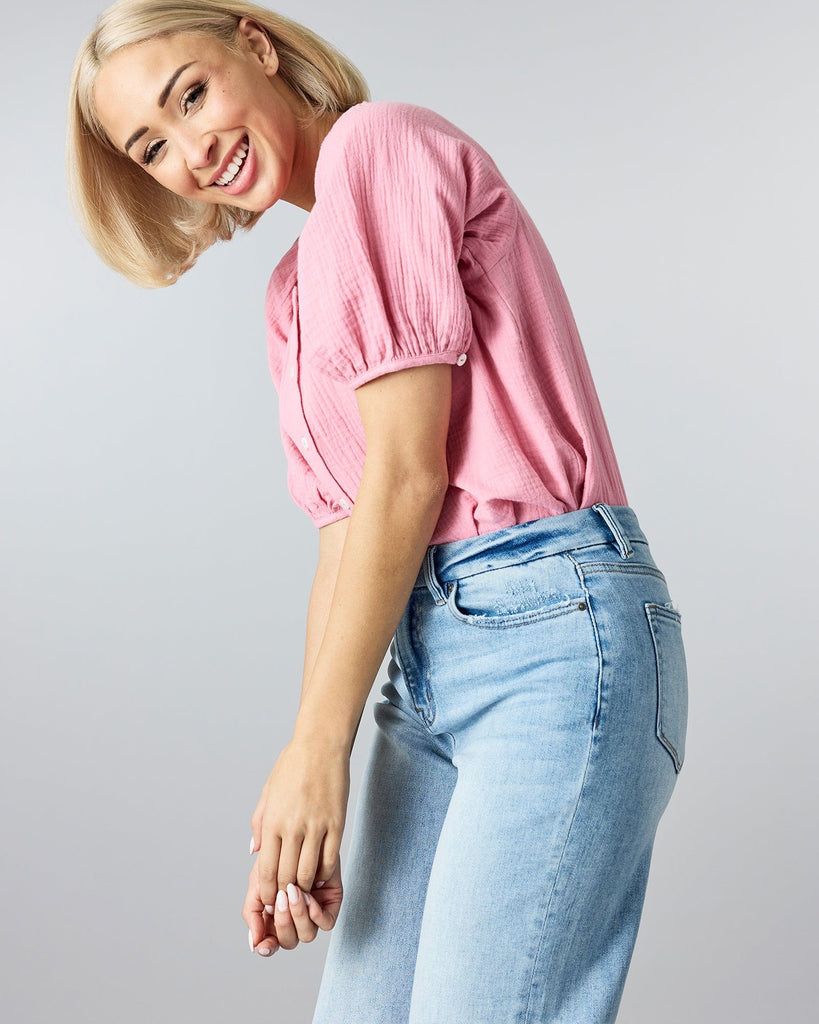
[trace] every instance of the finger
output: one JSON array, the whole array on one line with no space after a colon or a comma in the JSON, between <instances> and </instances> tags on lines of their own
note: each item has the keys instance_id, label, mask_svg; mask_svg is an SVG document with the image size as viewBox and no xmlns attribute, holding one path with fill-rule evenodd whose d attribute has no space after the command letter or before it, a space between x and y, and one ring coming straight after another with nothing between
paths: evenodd
<instances>
[{"instance_id":1,"label":"finger","mask_svg":"<svg viewBox=\"0 0 819 1024\"><path fill-rule=\"evenodd\" d=\"M318 928L309 915L309 910L307 900L310 896L306 896L299 887L291 883L287 887L288 902L290 911L296 930L299 942L312 942L316 936Z\"/></svg>"},{"instance_id":2,"label":"finger","mask_svg":"<svg viewBox=\"0 0 819 1024\"><path fill-rule=\"evenodd\" d=\"M341 866L339 858L329 879L319 887L319 882L310 894L311 900L308 908L311 919L318 927L325 931L332 930L337 920L343 898L343 887L341 877Z\"/></svg>"},{"instance_id":3,"label":"finger","mask_svg":"<svg viewBox=\"0 0 819 1024\"><path fill-rule=\"evenodd\" d=\"M259 896L257 864L255 864L250 874L248 890L243 908L242 915L248 926L248 939L251 950L259 952L263 955L271 955L278 947L278 941L271 923Z\"/></svg>"},{"instance_id":4,"label":"finger","mask_svg":"<svg viewBox=\"0 0 819 1024\"><path fill-rule=\"evenodd\" d=\"M340 901L327 901L323 903L318 900L314 893L310 897L310 902L308 906L308 913L311 921L320 929L324 931L328 931L332 929L336 923Z\"/></svg>"},{"instance_id":5,"label":"finger","mask_svg":"<svg viewBox=\"0 0 819 1024\"><path fill-rule=\"evenodd\" d=\"M288 950L295 948L298 944L299 940L295 925L290 910L288 897L285 890L279 890L274 906L274 914L273 918L276 936L281 947Z\"/></svg>"},{"instance_id":6,"label":"finger","mask_svg":"<svg viewBox=\"0 0 819 1024\"><path fill-rule=\"evenodd\" d=\"M252 835L250 846L250 854L252 854L260 849L262 836L262 829L263 813L266 803L267 782L262 790L262 794L254 810L250 820Z\"/></svg>"},{"instance_id":7,"label":"finger","mask_svg":"<svg viewBox=\"0 0 819 1024\"><path fill-rule=\"evenodd\" d=\"M277 885L277 891L285 890L289 883L297 884L297 877L304 835L296 833L292 833L282 837L281 846L278 862Z\"/></svg>"},{"instance_id":8,"label":"finger","mask_svg":"<svg viewBox=\"0 0 819 1024\"><path fill-rule=\"evenodd\" d=\"M340 882L340 850L341 836L329 830L324 837L319 854L314 884L319 881L325 884L331 880L338 868Z\"/></svg>"},{"instance_id":9,"label":"finger","mask_svg":"<svg viewBox=\"0 0 819 1024\"><path fill-rule=\"evenodd\" d=\"M303 892L309 892L313 887L319 865L323 843L325 837L323 833L311 833L306 836L302 844L295 883Z\"/></svg>"},{"instance_id":10,"label":"finger","mask_svg":"<svg viewBox=\"0 0 819 1024\"><path fill-rule=\"evenodd\" d=\"M265 911L263 915L263 919L265 928L265 937L256 946L254 951L259 955L267 957L273 955L280 947L274 924L273 917Z\"/></svg>"},{"instance_id":11,"label":"finger","mask_svg":"<svg viewBox=\"0 0 819 1024\"><path fill-rule=\"evenodd\" d=\"M263 835L260 852L256 862L258 869L260 899L263 905L273 905L279 888L277 879L278 875L281 846L281 837L274 833L270 832Z\"/></svg>"}]
</instances>

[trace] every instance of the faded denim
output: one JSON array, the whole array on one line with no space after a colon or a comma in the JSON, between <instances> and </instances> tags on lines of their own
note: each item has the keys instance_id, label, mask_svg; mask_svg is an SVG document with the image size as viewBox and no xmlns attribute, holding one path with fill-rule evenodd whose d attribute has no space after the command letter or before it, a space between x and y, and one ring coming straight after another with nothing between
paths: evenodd
<instances>
[{"instance_id":1,"label":"faded denim","mask_svg":"<svg viewBox=\"0 0 819 1024\"><path fill-rule=\"evenodd\" d=\"M382 701L373 704L377 727L353 823L350 861L344 865L345 899L329 948L313 1024L607 1024L615 1020L639 925L656 829L684 762L687 716L687 676L680 617L632 508L602 504L430 548L393 640Z\"/></svg>"}]
</instances>

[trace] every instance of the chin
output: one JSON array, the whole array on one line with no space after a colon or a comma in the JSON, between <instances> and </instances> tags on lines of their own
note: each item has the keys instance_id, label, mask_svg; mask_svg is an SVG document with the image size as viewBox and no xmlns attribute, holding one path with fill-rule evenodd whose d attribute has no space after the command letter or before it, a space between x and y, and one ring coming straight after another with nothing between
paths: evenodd
<instances>
[{"instance_id":1,"label":"chin","mask_svg":"<svg viewBox=\"0 0 819 1024\"><path fill-rule=\"evenodd\" d=\"M279 200L279 194L275 191L271 190L271 192L250 204L246 208L254 212L261 213L273 207Z\"/></svg>"}]
</instances>

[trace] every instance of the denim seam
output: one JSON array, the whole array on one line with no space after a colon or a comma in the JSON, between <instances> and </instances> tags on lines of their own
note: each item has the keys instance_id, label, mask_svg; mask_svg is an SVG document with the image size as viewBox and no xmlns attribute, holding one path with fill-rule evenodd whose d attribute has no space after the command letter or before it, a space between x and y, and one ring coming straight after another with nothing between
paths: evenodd
<instances>
[{"instance_id":1,"label":"denim seam","mask_svg":"<svg viewBox=\"0 0 819 1024\"><path fill-rule=\"evenodd\" d=\"M420 675L428 703L429 714L421 708L416 707L416 711L420 714L425 725L429 726L434 722L436 715L435 701L431 691L430 682L431 677L428 652L422 637L420 629L416 629L415 619L416 619L414 607L410 613L410 624L411 638L417 653L416 661L420 669Z\"/></svg>"},{"instance_id":2,"label":"denim seam","mask_svg":"<svg viewBox=\"0 0 819 1024\"><path fill-rule=\"evenodd\" d=\"M680 627L681 621L681 615L674 610L652 602L646 602L644 607L650 630L655 656L655 663L657 678L657 708L655 730L658 739L670 755L674 764L675 770L678 775L683 767L678 750L665 733L662 720L664 672L663 668L662 647L655 628L655 617L665 618Z\"/></svg>"},{"instance_id":3,"label":"denim seam","mask_svg":"<svg viewBox=\"0 0 819 1024\"><path fill-rule=\"evenodd\" d=\"M434 708L428 684L427 652L420 638L420 633L415 627L414 602L411 597L409 605L405 612L406 619L404 623L400 622L394 636L397 656L395 660L405 679L408 694L412 702L413 709L424 725L428 724L426 713L417 703L417 688L418 674L417 670L420 666L424 690L430 702L430 706ZM404 649L406 643L408 650Z\"/></svg>"},{"instance_id":4,"label":"denim seam","mask_svg":"<svg viewBox=\"0 0 819 1024\"><path fill-rule=\"evenodd\" d=\"M533 964L523 1024L527 1024L530 1020L530 1012L532 1000L532 993L536 984L538 963L541 954L548 921L561 870L565 859L565 855L585 788L594 742L594 734L590 733L585 765L577 796L566 831L545 912Z\"/></svg>"},{"instance_id":5,"label":"denim seam","mask_svg":"<svg viewBox=\"0 0 819 1024\"><path fill-rule=\"evenodd\" d=\"M567 553L567 557L574 565L585 597L585 601L594 634L598 665L597 688L595 712L592 727L594 733L598 729L602 705L603 663L602 648L591 595L586 584L585 569L572 555Z\"/></svg>"}]
</instances>

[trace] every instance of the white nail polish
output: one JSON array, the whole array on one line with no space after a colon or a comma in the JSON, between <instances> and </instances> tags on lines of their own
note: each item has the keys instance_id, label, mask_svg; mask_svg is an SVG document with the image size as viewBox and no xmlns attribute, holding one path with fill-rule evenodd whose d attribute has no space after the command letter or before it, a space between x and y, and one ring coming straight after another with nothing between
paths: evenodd
<instances>
[{"instance_id":1,"label":"white nail polish","mask_svg":"<svg viewBox=\"0 0 819 1024\"><path fill-rule=\"evenodd\" d=\"M309 907L312 901L312 899L309 893L305 892L304 895L304 899L307 906Z\"/></svg>"},{"instance_id":2,"label":"white nail polish","mask_svg":"<svg viewBox=\"0 0 819 1024\"><path fill-rule=\"evenodd\" d=\"M251 837L250 844L249 852L251 855L254 853L255 847L255 841L254 837Z\"/></svg>"},{"instance_id":3,"label":"white nail polish","mask_svg":"<svg viewBox=\"0 0 819 1024\"><path fill-rule=\"evenodd\" d=\"M274 914L274 910L275 908L271 905L265 905L264 909L269 915L273 915Z\"/></svg>"},{"instance_id":4,"label":"white nail polish","mask_svg":"<svg viewBox=\"0 0 819 1024\"><path fill-rule=\"evenodd\" d=\"M250 950L252 952L254 952L254 946L252 932L250 929L248 933L248 938Z\"/></svg>"}]
</instances>

